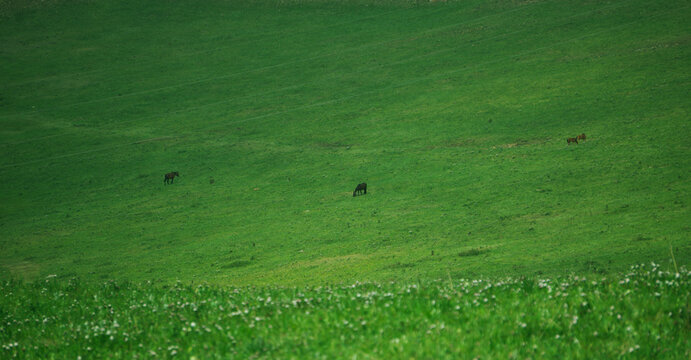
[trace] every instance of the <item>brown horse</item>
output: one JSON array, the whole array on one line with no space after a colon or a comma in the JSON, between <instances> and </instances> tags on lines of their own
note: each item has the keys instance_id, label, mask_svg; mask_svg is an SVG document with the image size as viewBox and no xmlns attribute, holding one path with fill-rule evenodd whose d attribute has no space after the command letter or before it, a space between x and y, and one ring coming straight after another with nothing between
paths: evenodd
<instances>
[{"instance_id":1,"label":"brown horse","mask_svg":"<svg viewBox=\"0 0 691 360\"><path fill-rule=\"evenodd\" d=\"M170 184L172 184L174 179L177 175L178 178L180 176L178 172L171 172L166 174L165 175L164 180L164 184L167 184L169 180L170 182Z\"/></svg>"},{"instance_id":2,"label":"brown horse","mask_svg":"<svg viewBox=\"0 0 691 360\"><path fill-rule=\"evenodd\" d=\"M367 184L365 183L361 183L359 184L358 184L354 192L353 193L353 197L355 197L357 192L364 192L365 195L367 192Z\"/></svg>"},{"instance_id":3,"label":"brown horse","mask_svg":"<svg viewBox=\"0 0 691 360\"><path fill-rule=\"evenodd\" d=\"M568 145L573 142L574 143L578 144L578 142L577 138L567 138L567 145Z\"/></svg>"},{"instance_id":4,"label":"brown horse","mask_svg":"<svg viewBox=\"0 0 691 360\"><path fill-rule=\"evenodd\" d=\"M586 139L586 135L583 133L577 136L577 140L581 140L585 141Z\"/></svg>"}]
</instances>

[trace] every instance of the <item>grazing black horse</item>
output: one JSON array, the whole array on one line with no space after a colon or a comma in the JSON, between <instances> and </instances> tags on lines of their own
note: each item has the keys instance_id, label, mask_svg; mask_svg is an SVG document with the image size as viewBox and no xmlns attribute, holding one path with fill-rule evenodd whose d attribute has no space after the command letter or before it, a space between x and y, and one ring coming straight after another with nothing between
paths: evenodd
<instances>
[{"instance_id":1,"label":"grazing black horse","mask_svg":"<svg viewBox=\"0 0 691 360\"><path fill-rule=\"evenodd\" d=\"M569 143L574 143L578 144L578 142L577 138L567 138L567 145L571 144Z\"/></svg>"},{"instance_id":2,"label":"grazing black horse","mask_svg":"<svg viewBox=\"0 0 691 360\"><path fill-rule=\"evenodd\" d=\"M171 172L166 174L165 175L164 180L164 184L167 184L169 180L170 182L170 184L172 184L174 179L177 175L178 178L180 176L178 172Z\"/></svg>"},{"instance_id":3,"label":"grazing black horse","mask_svg":"<svg viewBox=\"0 0 691 360\"><path fill-rule=\"evenodd\" d=\"M367 184L365 183L362 183L358 184L354 192L353 193L353 197L355 197L358 192L360 192L366 194L367 192Z\"/></svg>"}]
</instances>

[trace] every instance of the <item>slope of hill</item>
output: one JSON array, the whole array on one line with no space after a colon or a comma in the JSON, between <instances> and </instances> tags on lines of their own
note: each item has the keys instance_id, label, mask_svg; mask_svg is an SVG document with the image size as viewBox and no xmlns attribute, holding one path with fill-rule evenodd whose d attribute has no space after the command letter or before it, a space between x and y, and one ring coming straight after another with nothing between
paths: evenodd
<instances>
[{"instance_id":1,"label":"slope of hill","mask_svg":"<svg viewBox=\"0 0 691 360\"><path fill-rule=\"evenodd\" d=\"M93 279L201 280L221 284L303 284L541 274L606 273L653 260L669 266L672 253L681 267L691 259L689 219L689 103L690 37L688 1L466 1L438 3L368 1L206 2L185 1L100 1L4 2L0 24L0 255L0 278L36 279L52 274ZM368 195L352 197L352 191L359 182L368 182ZM566 145L566 138L584 133L588 138L577 145ZM180 172L173 185L163 185L163 173Z\"/></svg>"}]
</instances>

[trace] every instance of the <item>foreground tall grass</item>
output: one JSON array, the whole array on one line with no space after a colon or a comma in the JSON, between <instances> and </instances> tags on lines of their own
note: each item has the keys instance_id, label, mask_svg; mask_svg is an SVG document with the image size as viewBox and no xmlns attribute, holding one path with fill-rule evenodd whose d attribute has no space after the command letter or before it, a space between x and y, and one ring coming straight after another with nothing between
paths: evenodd
<instances>
[{"instance_id":1,"label":"foreground tall grass","mask_svg":"<svg viewBox=\"0 0 691 360\"><path fill-rule=\"evenodd\" d=\"M545 358L688 358L690 354L691 313L689 308L691 272L683 269L678 273L661 270L657 264L633 266L630 272L608 277L588 278L573 276L544 279L527 279L435 281L418 284L382 283L358 283L348 286L328 286L295 288L261 287L228 288L200 285L107 282L95 285L74 280L47 279L33 284L11 281L0 284L0 358L92 358L109 357L132 358L356 358Z\"/></svg>"}]
</instances>

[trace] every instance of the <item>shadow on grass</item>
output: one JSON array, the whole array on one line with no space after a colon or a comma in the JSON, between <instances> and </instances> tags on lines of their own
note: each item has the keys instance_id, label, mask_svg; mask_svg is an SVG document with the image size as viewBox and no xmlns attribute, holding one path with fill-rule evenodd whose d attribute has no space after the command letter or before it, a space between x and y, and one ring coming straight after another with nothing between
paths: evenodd
<instances>
[{"instance_id":1,"label":"shadow on grass","mask_svg":"<svg viewBox=\"0 0 691 360\"><path fill-rule=\"evenodd\" d=\"M222 266L221 267L225 269L231 268L235 268L247 266L251 264L251 262L247 260L236 260Z\"/></svg>"},{"instance_id":2,"label":"shadow on grass","mask_svg":"<svg viewBox=\"0 0 691 360\"><path fill-rule=\"evenodd\" d=\"M458 256L463 257L475 256L480 255L489 251L489 249L480 247L481 248L474 248L467 250L462 251L458 253Z\"/></svg>"}]
</instances>

